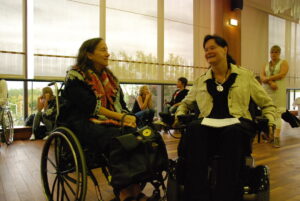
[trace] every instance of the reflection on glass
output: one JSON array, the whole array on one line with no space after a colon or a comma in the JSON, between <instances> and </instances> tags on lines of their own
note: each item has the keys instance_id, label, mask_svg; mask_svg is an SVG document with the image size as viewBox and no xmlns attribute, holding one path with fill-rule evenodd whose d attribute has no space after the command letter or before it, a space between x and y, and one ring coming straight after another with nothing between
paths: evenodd
<instances>
[{"instance_id":1,"label":"reflection on glass","mask_svg":"<svg viewBox=\"0 0 300 201\"><path fill-rule=\"evenodd\" d=\"M100 19L99 14L99 6L98 1L72 1L50 0L52 1L44 0L34 0L34 53L55 55L72 56L76 56L78 49L82 43L84 41L90 38L98 37L100 29L99 24ZM74 63L74 58L63 58L40 56L35 56L35 76L57 76L64 77L67 68ZM56 8L54 9L48 9L50 8Z\"/></svg>"}]
</instances>

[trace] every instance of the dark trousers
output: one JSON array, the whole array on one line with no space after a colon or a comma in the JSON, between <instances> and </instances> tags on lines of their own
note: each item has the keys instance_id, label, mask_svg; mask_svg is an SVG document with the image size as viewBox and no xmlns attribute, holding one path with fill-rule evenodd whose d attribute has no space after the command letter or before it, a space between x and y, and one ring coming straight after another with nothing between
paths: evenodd
<instances>
[{"instance_id":1,"label":"dark trousers","mask_svg":"<svg viewBox=\"0 0 300 201\"><path fill-rule=\"evenodd\" d=\"M238 124L220 128L214 128L201 125L199 121L194 121L189 126L186 133L183 151L186 159L185 164L185 174L184 179L185 191L184 193L185 201L241 201L242 199L241 181L240 177L244 162L246 149L249 149L249 136L241 124ZM208 167L211 165L212 157L217 155L219 156L218 160L217 179L216 185L212 193L208 175Z\"/></svg>"}]
</instances>

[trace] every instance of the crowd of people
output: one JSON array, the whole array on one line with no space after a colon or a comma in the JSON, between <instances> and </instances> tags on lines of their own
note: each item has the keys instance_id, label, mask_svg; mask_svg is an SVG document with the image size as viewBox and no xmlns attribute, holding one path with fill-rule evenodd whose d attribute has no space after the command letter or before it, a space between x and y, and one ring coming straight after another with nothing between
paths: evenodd
<instances>
[{"instance_id":1,"label":"crowd of people","mask_svg":"<svg viewBox=\"0 0 300 201\"><path fill-rule=\"evenodd\" d=\"M280 147L281 115L286 109L286 82L285 78L288 72L288 62L280 58L280 46L273 46L270 51L271 59L262 69L259 83L252 72L237 65L233 58L228 54L229 50L228 44L222 37L215 35L208 35L204 38L203 45L206 60L210 67L208 71L194 80L190 90L186 89L189 80L183 77L177 78L177 89L173 94L171 100L165 102L164 112L174 114L175 120L172 126L176 127L180 124L177 116L188 113L188 109L195 101L200 111L198 119L190 123L187 128L188 135L183 138L185 146L177 153L186 159L184 180L185 190L184 194L185 200L193 201L204 200L211 200L212 195L208 193L209 184L207 178L209 163L209 159L216 154L220 156L220 166L219 181L216 188L217 193L214 199L227 201L232 200L238 201L242 199L241 191L239 183L245 154L248 150L247 144L256 133L249 107L251 100L261 109L262 114L268 121L269 129L275 128L274 136L270 136L270 142L276 147ZM61 94L65 102L60 111L58 121L67 125L72 129L82 143L109 156L110 152L110 143L113 138L121 135L119 127L125 125L124 133L134 132L138 128L152 123L156 111L153 106L152 93L146 85L140 87L139 91L134 103L132 110L128 109L124 100L124 96L119 80L108 67L108 60L110 55L105 41L101 38L93 38L84 42L79 49L76 63L68 70L65 80L65 86ZM45 87L37 100L37 112L34 118L31 139L36 139L42 121L44 125L45 137L55 127L56 113L56 101L51 87ZM150 200L147 196L143 194L139 184L134 183L119 190L119 197L120 201L141 200ZM0 80L1 94L0 101L1 105L7 101L7 89L5 81ZM215 121L207 121L211 118Z\"/></svg>"}]
</instances>

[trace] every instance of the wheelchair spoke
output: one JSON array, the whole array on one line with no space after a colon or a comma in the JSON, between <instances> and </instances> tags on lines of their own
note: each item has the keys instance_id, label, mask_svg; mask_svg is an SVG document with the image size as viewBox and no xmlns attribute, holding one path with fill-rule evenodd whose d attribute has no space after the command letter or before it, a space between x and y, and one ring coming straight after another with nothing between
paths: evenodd
<instances>
[{"instance_id":1,"label":"wheelchair spoke","mask_svg":"<svg viewBox=\"0 0 300 201\"><path fill-rule=\"evenodd\" d=\"M72 188L68 181L63 177L62 178L64 182L65 182L67 186L70 190L75 197L76 192L75 194L75 192ZM65 189L65 188L64 187L64 189Z\"/></svg>"},{"instance_id":2,"label":"wheelchair spoke","mask_svg":"<svg viewBox=\"0 0 300 201\"><path fill-rule=\"evenodd\" d=\"M54 194L55 186L58 179L58 176L56 176L54 180L51 193L52 197L53 200Z\"/></svg>"},{"instance_id":3,"label":"wheelchair spoke","mask_svg":"<svg viewBox=\"0 0 300 201\"><path fill-rule=\"evenodd\" d=\"M57 200L59 200L60 195L60 191L61 179L59 175L57 185L57 192L56 197L57 195Z\"/></svg>"},{"instance_id":4,"label":"wheelchair spoke","mask_svg":"<svg viewBox=\"0 0 300 201\"><path fill-rule=\"evenodd\" d=\"M75 171L75 168L74 167L72 168L71 169L62 171L61 174L65 175L66 174L71 173Z\"/></svg>"},{"instance_id":5,"label":"wheelchair spoke","mask_svg":"<svg viewBox=\"0 0 300 201\"><path fill-rule=\"evenodd\" d=\"M52 166L56 169L57 169L57 167L53 161L48 157L47 156L47 161L49 161Z\"/></svg>"},{"instance_id":6,"label":"wheelchair spoke","mask_svg":"<svg viewBox=\"0 0 300 201\"><path fill-rule=\"evenodd\" d=\"M75 184L77 184L77 183L81 185L82 185L82 181L77 181L77 180L73 178L68 175L65 175L65 179L66 179L70 181Z\"/></svg>"}]
</instances>

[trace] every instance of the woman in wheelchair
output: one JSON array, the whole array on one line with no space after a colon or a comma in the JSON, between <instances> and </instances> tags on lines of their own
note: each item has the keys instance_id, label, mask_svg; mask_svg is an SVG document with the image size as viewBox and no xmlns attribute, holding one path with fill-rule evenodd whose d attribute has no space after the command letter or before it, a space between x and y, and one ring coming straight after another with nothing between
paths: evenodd
<instances>
[{"instance_id":1,"label":"woman in wheelchair","mask_svg":"<svg viewBox=\"0 0 300 201\"><path fill-rule=\"evenodd\" d=\"M136 120L135 116L129 115L125 115L128 110L124 101L122 91L118 80L112 72L107 68L109 55L105 41L101 38L94 38L86 41L82 44L79 50L76 64L67 73L65 83L65 87L62 93L64 103L60 110L59 122L68 125L76 134L80 142L88 147L92 150L99 151L107 156L109 154L110 142L112 138L121 135L120 126L122 121L125 127L125 132L131 132L136 130ZM120 201L129 200L138 200L137 197L141 197L141 200L146 200L141 192L140 185L135 183L118 190Z\"/></svg>"},{"instance_id":2,"label":"woman in wheelchair","mask_svg":"<svg viewBox=\"0 0 300 201\"><path fill-rule=\"evenodd\" d=\"M179 150L179 155L185 158L184 167L184 201L209 201L213 200L220 201L242 201L242 188L240 184L241 172L244 162L246 153L249 152L249 140L255 135L255 130L251 120L251 116L248 109L250 98L259 106L262 108L262 113L269 121L271 127L274 123L274 117L275 107L269 97L250 71L244 68L235 65L235 61L228 55L228 46L226 41L221 37L214 35L207 35L204 39L203 45L205 53L205 57L211 68L203 75L196 79L189 93L178 108L175 117L174 128L178 123L178 116L186 113L193 102L196 101L201 112L198 119L189 124L187 130L187 134L183 136L184 145L183 150ZM217 180L212 192L208 177L210 164L217 155L218 159Z\"/></svg>"}]
</instances>

